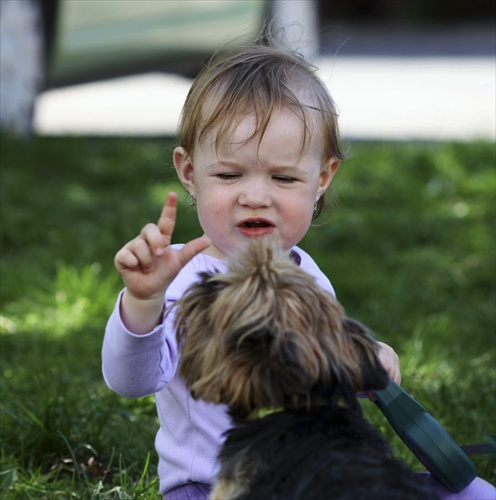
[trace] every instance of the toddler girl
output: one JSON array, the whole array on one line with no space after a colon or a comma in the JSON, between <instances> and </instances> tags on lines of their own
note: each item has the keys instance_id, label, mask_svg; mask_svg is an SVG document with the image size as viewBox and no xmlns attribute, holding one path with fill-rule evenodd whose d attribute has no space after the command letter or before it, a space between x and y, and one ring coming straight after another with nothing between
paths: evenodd
<instances>
[{"instance_id":1,"label":"toddler girl","mask_svg":"<svg viewBox=\"0 0 496 500\"><path fill-rule=\"evenodd\" d=\"M332 286L309 255L296 246L325 205L325 194L343 158L339 142L336 110L325 86L298 55L258 44L235 50L217 59L197 77L187 97L180 124L180 146L174 150L173 159L179 179L191 196L191 204L195 205L204 235L185 244L170 244L176 217L177 194L169 194L158 223L146 225L137 237L125 245L116 255L115 264L126 286L107 325L103 347L103 375L109 387L125 397L139 397L155 394L160 426L155 440L159 461L160 490L165 499L207 498L217 467L216 457L230 423L224 407L192 399L182 380L176 374L180 355L176 341L172 314L163 319L165 309L177 300L202 271L224 270L226 258L244 249L249 239L266 236L276 239L285 251L325 289L333 293ZM400 382L399 359L389 346L381 343L381 360L393 379Z\"/></svg>"}]
</instances>

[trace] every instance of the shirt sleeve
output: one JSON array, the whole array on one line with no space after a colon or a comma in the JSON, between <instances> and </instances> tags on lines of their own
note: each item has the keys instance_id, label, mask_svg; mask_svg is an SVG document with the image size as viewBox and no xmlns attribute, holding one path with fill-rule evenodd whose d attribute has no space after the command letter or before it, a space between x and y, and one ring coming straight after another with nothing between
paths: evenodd
<instances>
[{"instance_id":1,"label":"shirt sleeve","mask_svg":"<svg viewBox=\"0 0 496 500\"><path fill-rule=\"evenodd\" d=\"M141 335L134 334L125 327L120 314L121 292L106 327L102 351L102 370L104 379L109 388L120 395L131 398L143 397L158 392L173 378L177 368L177 346L174 336L167 336L166 333L173 320L172 313L164 321L147 334Z\"/></svg>"},{"instance_id":2,"label":"shirt sleeve","mask_svg":"<svg viewBox=\"0 0 496 500\"><path fill-rule=\"evenodd\" d=\"M300 260L299 264L300 268L312 275L316 280L318 285L325 290L330 293L335 297L336 295L333 287L330 281L324 273L322 272L317 264L310 255L298 247L294 247L292 252L296 252Z\"/></svg>"}]
</instances>

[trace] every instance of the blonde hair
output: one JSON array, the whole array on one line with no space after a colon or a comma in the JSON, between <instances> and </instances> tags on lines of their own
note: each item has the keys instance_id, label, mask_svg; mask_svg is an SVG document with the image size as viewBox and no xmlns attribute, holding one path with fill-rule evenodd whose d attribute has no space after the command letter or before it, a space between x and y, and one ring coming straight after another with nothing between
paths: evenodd
<instances>
[{"instance_id":1,"label":"blonde hair","mask_svg":"<svg viewBox=\"0 0 496 500\"><path fill-rule=\"evenodd\" d=\"M309 144L310 129L309 124L316 113L322 151L322 165L333 157L339 160L345 158L341 148L337 120L338 114L334 103L325 85L315 73L315 68L309 64L297 53L257 43L220 54L213 58L209 65L198 75L189 92L183 108L179 128L180 145L193 157L195 145L216 127L219 131L214 142L216 149L227 132L247 114L254 111L257 119L257 125L253 134L248 140L258 136L262 139L273 113L282 107L290 107L304 122L304 136L301 154ZM325 204L325 196L319 199L314 219L320 214Z\"/></svg>"}]
</instances>

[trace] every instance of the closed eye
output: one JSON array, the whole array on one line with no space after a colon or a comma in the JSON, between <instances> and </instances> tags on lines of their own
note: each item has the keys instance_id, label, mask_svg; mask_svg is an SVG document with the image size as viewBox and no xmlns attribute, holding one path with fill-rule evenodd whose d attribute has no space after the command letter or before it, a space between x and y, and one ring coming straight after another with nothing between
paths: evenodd
<instances>
[{"instance_id":1,"label":"closed eye","mask_svg":"<svg viewBox=\"0 0 496 500\"><path fill-rule=\"evenodd\" d=\"M272 178L278 182L286 184L292 184L296 182L298 180L292 177L282 176L275 176Z\"/></svg>"},{"instance_id":2,"label":"closed eye","mask_svg":"<svg viewBox=\"0 0 496 500\"><path fill-rule=\"evenodd\" d=\"M233 173L218 173L220 174L216 174L216 177L222 180L232 180L241 177L241 174Z\"/></svg>"}]
</instances>

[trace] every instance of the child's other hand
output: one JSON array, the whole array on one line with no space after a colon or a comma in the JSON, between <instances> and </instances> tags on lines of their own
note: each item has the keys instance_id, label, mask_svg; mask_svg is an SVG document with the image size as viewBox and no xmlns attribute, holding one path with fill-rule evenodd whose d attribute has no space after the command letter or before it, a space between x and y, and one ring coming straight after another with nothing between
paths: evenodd
<instances>
[{"instance_id":1,"label":"child's other hand","mask_svg":"<svg viewBox=\"0 0 496 500\"><path fill-rule=\"evenodd\" d=\"M401 382L401 375L399 358L395 351L388 345L382 342L378 342L380 347L378 355L381 362L383 366L388 373L391 379L398 384L402 383Z\"/></svg>"},{"instance_id":2,"label":"child's other hand","mask_svg":"<svg viewBox=\"0 0 496 500\"><path fill-rule=\"evenodd\" d=\"M155 300L163 301L165 291L185 264L196 255L206 249L210 244L210 240L205 236L192 240L179 250L174 250L170 247L172 235L176 220L177 194L171 191L168 196L157 224L147 224L141 231L139 236L129 242L116 254L114 262L126 286L126 292L136 299L143 300Z\"/></svg>"}]
</instances>

